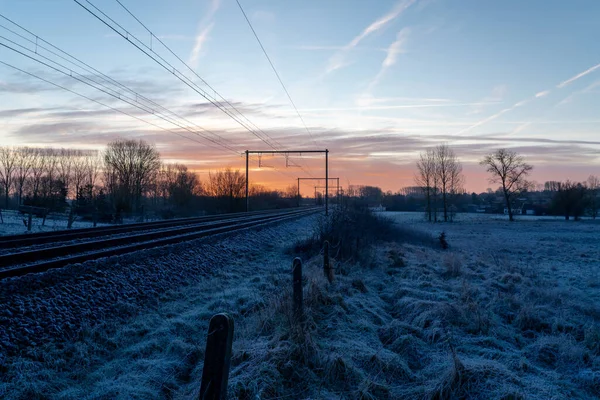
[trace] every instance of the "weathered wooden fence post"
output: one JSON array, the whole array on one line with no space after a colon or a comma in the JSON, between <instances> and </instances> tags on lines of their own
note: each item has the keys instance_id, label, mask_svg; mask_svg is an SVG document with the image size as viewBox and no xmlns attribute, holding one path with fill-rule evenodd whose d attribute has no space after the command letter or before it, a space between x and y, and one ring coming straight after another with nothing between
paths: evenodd
<instances>
[{"instance_id":1,"label":"weathered wooden fence post","mask_svg":"<svg viewBox=\"0 0 600 400\"><path fill-rule=\"evenodd\" d=\"M324 263L323 261L324 271L325 277L328 279L329 283L333 283L334 275L333 270L330 265L329 252L329 242L325 240L323 249L324 253Z\"/></svg>"},{"instance_id":2,"label":"weathered wooden fence post","mask_svg":"<svg viewBox=\"0 0 600 400\"><path fill-rule=\"evenodd\" d=\"M296 257L293 262L293 268L292 272L293 276L293 306L294 316L297 321L300 321L303 317L303 299L302 276L302 262L300 258Z\"/></svg>"},{"instance_id":3,"label":"weathered wooden fence post","mask_svg":"<svg viewBox=\"0 0 600 400\"><path fill-rule=\"evenodd\" d=\"M75 220L74 207L71 205L69 210L68 219L67 229L71 229L74 221Z\"/></svg>"},{"instance_id":4,"label":"weathered wooden fence post","mask_svg":"<svg viewBox=\"0 0 600 400\"><path fill-rule=\"evenodd\" d=\"M47 208L46 207L43 211L43 215L42 226L45 226L46 219L48 214L50 210Z\"/></svg>"},{"instance_id":5,"label":"weathered wooden fence post","mask_svg":"<svg viewBox=\"0 0 600 400\"><path fill-rule=\"evenodd\" d=\"M32 211L30 210L28 215L27 230L29 232L31 231L32 227Z\"/></svg>"},{"instance_id":6,"label":"weathered wooden fence post","mask_svg":"<svg viewBox=\"0 0 600 400\"><path fill-rule=\"evenodd\" d=\"M230 364L234 325L233 319L226 314L222 313L213 316L210 321L207 338L205 355L199 400L223 400L227 398L227 388Z\"/></svg>"}]
</instances>

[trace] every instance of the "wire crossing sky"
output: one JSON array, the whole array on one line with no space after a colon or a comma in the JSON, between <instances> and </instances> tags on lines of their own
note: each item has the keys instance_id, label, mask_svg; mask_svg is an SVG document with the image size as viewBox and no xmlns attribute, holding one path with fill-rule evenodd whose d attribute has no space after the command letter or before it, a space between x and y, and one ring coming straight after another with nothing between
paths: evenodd
<instances>
[{"instance_id":1,"label":"wire crossing sky","mask_svg":"<svg viewBox=\"0 0 600 400\"><path fill-rule=\"evenodd\" d=\"M330 148L332 173L345 184L370 184L394 191L413 184L413 171L418 152L443 142L451 146L464 164L467 190L481 191L490 186L478 161L488 151L505 146L522 153L535 168L532 178L542 183L546 180L581 180L600 171L600 41L600 3L593 0L566 2L536 0L495 2L435 0L411 0L366 2L358 0L243 1L227 0L106 0L0 1L0 13L30 33L0 18L0 144L101 149L108 141L121 137L141 138L154 143L168 161L185 163L202 174L228 166L243 168L242 150L301 148ZM321 176L321 159L305 157L263 159L260 163L277 168L259 168L255 159L252 173L260 183L281 188L294 184L296 176ZM82 8L77 1L108 22L114 30Z\"/></svg>"}]
</instances>

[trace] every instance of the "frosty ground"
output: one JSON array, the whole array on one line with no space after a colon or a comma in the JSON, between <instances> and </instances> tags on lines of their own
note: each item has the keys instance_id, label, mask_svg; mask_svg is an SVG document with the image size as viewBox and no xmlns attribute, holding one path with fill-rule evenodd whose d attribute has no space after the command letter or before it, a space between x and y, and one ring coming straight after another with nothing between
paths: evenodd
<instances>
[{"instance_id":1,"label":"frosty ground","mask_svg":"<svg viewBox=\"0 0 600 400\"><path fill-rule=\"evenodd\" d=\"M460 216L451 224L426 224L420 214L381 213L395 220L408 233L426 232L435 238L444 230L450 247L446 252L435 245L415 243L409 235L379 243L358 261L334 262L337 273L333 285L322 274L322 255L304 256L307 325L300 327L291 317L291 246L300 238L312 235L315 217L249 233L239 234L211 242L201 241L99 261L0 284L0 294L10 316L0 309L0 347L5 343L0 361L0 397L73 399L122 398L192 398L198 393L208 319L217 312L228 312L236 321L229 389L230 398L350 398L438 398L537 399L591 398L600 396L600 224L591 221L571 222L525 218L512 224L499 218Z\"/></svg>"},{"instance_id":2,"label":"frosty ground","mask_svg":"<svg viewBox=\"0 0 600 400\"><path fill-rule=\"evenodd\" d=\"M8 235L27 234L27 227L26 225L28 216L13 210L1 210L3 222L0 223L0 236ZM32 233L61 230L67 229L68 221L68 216L65 214L49 214L44 224L43 218L33 216L32 221ZM93 222L79 219L75 219L71 228L89 228L93 226ZM99 223L98 226L103 226L108 224Z\"/></svg>"}]
</instances>

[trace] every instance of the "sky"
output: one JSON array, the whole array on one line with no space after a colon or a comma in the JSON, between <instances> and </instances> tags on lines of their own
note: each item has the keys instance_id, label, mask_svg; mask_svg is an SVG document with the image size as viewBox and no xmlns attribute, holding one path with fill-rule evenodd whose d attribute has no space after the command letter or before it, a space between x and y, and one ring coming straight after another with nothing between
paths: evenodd
<instances>
[{"instance_id":1,"label":"sky","mask_svg":"<svg viewBox=\"0 0 600 400\"><path fill-rule=\"evenodd\" d=\"M600 23L600 1L513 0L497 1L465 0L239 0L299 112L299 118L235 0L120 0L130 14L115 0L53 0L0 0L0 145L100 149L116 138L142 139L156 145L166 162L184 162L205 180L209 172L228 167L244 169L244 150L329 150L330 177L339 177L341 185L374 185L393 191L414 184L415 163L420 152L442 143L451 146L463 165L467 190L480 192L491 186L479 161L488 152L503 147L518 151L534 168L531 178L540 184L548 180L585 180L589 174L600 175ZM324 155L303 154L251 156L250 182L280 188L295 185L298 177L324 177ZM317 183L302 181L303 194L312 194ZM85 9L82 5L106 20L113 30Z\"/></svg>"}]
</instances>

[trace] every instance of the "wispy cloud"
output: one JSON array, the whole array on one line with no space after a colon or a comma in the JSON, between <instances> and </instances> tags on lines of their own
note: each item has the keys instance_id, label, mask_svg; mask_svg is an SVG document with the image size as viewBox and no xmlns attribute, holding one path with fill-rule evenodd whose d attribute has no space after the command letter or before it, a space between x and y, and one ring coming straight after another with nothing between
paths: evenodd
<instances>
[{"instance_id":1,"label":"wispy cloud","mask_svg":"<svg viewBox=\"0 0 600 400\"><path fill-rule=\"evenodd\" d=\"M535 97L538 98L544 97L548 95L550 92L550 90L544 90L546 91L542 91L535 94Z\"/></svg>"},{"instance_id":2,"label":"wispy cloud","mask_svg":"<svg viewBox=\"0 0 600 400\"><path fill-rule=\"evenodd\" d=\"M204 44L207 40L208 36L214 25L214 23L211 23L206 27L196 36L195 40L195 44L189 59L188 63L191 67L195 69L198 67L198 63L201 53L202 48Z\"/></svg>"},{"instance_id":3,"label":"wispy cloud","mask_svg":"<svg viewBox=\"0 0 600 400\"><path fill-rule=\"evenodd\" d=\"M383 104L396 102L421 103L448 103L454 100L443 98L423 98L401 97L375 97L371 95L364 95L356 99L356 104L359 106L369 106L377 104Z\"/></svg>"},{"instance_id":4,"label":"wispy cloud","mask_svg":"<svg viewBox=\"0 0 600 400\"><path fill-rule=\"evenodd\" d=\"M572 102L575 98L583 94L592 92L595 88L600 86L600 81L595 81L583 89L573 92L550 108L545 111L541 117L536 120L532 120L524 123L515 128L509 135L514 135L530 127L535 124L543 123L543 118L545 118L552 114L556 109L556 108ZM551 90L547 90L536 94L535 98L543 97L549 94ZM580 74L578 75L584 76Z\"/></svg>"},{"instance_id":5,"label":"wispy cloud","mask_svg":"<svg viewBox=\"0 0 600 400\"><path fill-rule=\"evenodd\" d=\"M388 47L385 58L378 73L368 86L367 91L370 91L373 87L379 83L389 68L396 64L398 57L398 55L404 52L404 46L410 33L410 28L403 28L397 35L395 41Z\"/></svg>"},{"instance_id":6,"label":"wispy cloud","mask_svg":"<svg viewBox=\"0 0 600 400\"><path fill-rule=\"evenodd\" d=\"M303 109L299 111L314 112L348 111L382 110L400 109L423 108L451 107L458 107L478 105L483 103L437 103L439 104L431 103L428 104L402 104L394 105L372 106L343 107L335 108ZM487 104L492 104L490 103L484 103Z\"/></svg>"},{"instance_id":7,"label":"wispy cloud","mask_svg":"<svg viewBox=\"0 0 600 400\"><path fill-rule=\"evenodd\" d=\"M500 84L493 87L491 93L482 99L467 113L468 116L482 113L484 109L484 106L500 102L504 99L508 91L507 85L503 84Z\"/></svg>"},{"instance_id":8,"label":"wispy cloud","mask_svg":"<svg viewBox=\"0 0 600 400\"><path fill-rule=\"evenodd\" d=\"M525 99L514 104L513 106L503 109L495 114L480 121L466 128L461 130L456 133L457 135L469 132L470 131L475 128L488 123L498 118L504 114L515 109L524 105L531 101L531 99Z\"/></svg>"},{"instance_id":9,"label":"wispy cloud","mask_svg":"<svg viewBox=\"0 0 600 400\"><path fill-rule=\"evenodd\" d=\"M210 33L214 26L213 18L219 8L221 0L212 0L208 13L202 18L198 26L198 33L195 38L195 43L189 58L188 63L192 68L197 69L198 63L201 53L202 48L204 44L207 40Z\"/></svg>"},{"instance_id":10,"label":"wispy cloud","mask_svg":"<svg viewBox=\"0 0 600 400\"><path fill-rule=\"evenodd\" d=\"M593 72L598 69L600 69L600 64L598 64L578 74L567 80L562 82L558 85L557 84L557 88L562 88L583 77Z\"/></svg>"},{"instance_id":11,"label":"wispy cloud","mask_svg":"<svg viewBox=\"0 0 600 400\"><path fill-rule=\"evenodd\" d=\"M550 94L552 90L544 90L526 99L520 101L516 103L511 107L502 110L497 113L466 128L456 133L457 134L465 133L471 130L494 120L506 113L524 105L532 101L546 96ZM600 63L560 83L555 87L560 89L589 74L600 68ZM564 104L570 101L577 94L587 91L596 86L595 83L583 90L572 94L562 101L557 104L558 105ZM513 134L520 132L526 127L531 125L534 121L528 121L511 132Z\"/></svg>"},{"instance_id":12,"label":"wispy cloud","mask_svg":"<svg viewBox=\"0 0 600 400\"><path fill-rule=\"evenodd\" d=\"M326 71L329 73L341 68L349 64L346 59L347 53L356 48L359 43L368 36L384 28L397 18L407 9L417 1L415 0L402 0L396 4L392 10L372 23L366 28L350 42L331 57Z\"/></svg>"},{"instance_id":13,"label":"wispy cloud","mask_svg":"<svg viewBox=\"0 0 600 400\"><path fill-rule=\"evenodd\" d=\"M345 50L346 46L324 45L300 45L296 46L290 46L289 48L298 50L317 51ZM387 48L375 47L357 46L353 49L356 51L371 51L386 52Z\"/></svg>"}]
</instances>

